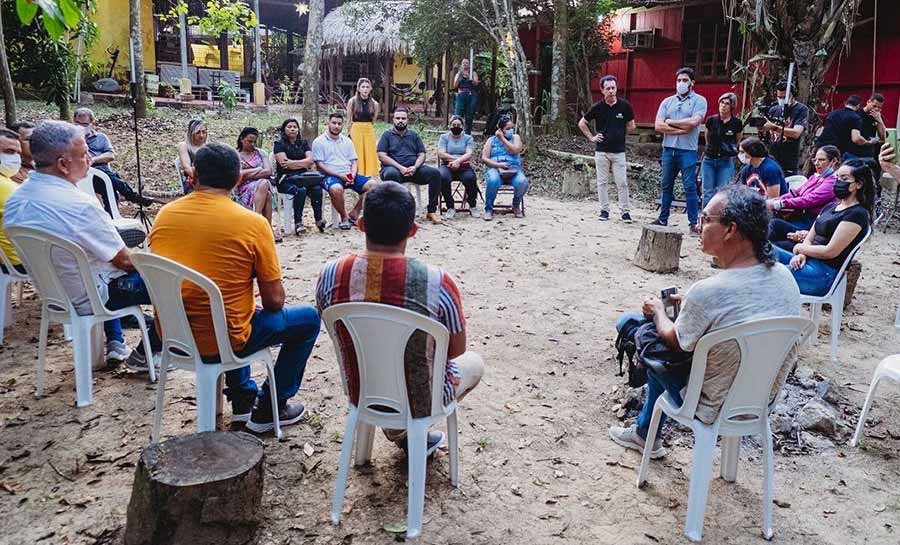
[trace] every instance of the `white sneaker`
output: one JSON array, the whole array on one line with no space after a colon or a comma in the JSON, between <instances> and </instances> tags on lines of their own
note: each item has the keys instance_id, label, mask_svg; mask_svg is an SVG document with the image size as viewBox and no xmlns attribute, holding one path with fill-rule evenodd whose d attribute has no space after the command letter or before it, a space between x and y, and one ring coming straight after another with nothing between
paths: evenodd
<instances>
[{"instance_id":1,"label":"white sneaker","mask_svg":"<svg viewBox=\"0 0 900 545\"><path fill-rule=\"evenodd\" d=\"M109 341L106 345L106 360L108 364L114 362L118 364L124 362L129 356L131 351L127 347L124 342L114 341Z\"/></svg>"},{"instance_id":2,"label":"white sneaker","mask_svg":"<svg viewBox=\"0 0 900 545\"><path fill-rule=\"evenodd\" d=\"M448 209L444 215L444 219L450 220L454 219L455 215L455 209L451 208L449 209Z\"/></svg>"},{"instance_id":3,"label":"white sneaker","mask_svg":"<svg viewBox=\"0 0 900 545\"><path fill-rule=\"evenodd\" d=\"M482 216L482 212L481 208L477 205L473 207L470 207L470 212L472 217L475 218L479 218Z\"/></svg>"}]
</instances>

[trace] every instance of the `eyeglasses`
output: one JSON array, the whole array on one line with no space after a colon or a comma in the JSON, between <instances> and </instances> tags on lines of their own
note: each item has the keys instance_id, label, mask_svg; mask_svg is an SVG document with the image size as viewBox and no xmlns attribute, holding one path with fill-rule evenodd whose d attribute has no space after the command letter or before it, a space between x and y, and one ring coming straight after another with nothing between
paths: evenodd
<instances>
[{"instance_id":1,"label":"eyeglasses","mask_svg":"<svg viewBox=\"0 0 900 545\"><path fill-rule=\"evenodd\" d=\"M701 230L705 224L711 223L713 219L719 220L723 215L714 215L703 213L698 217Z\"/></svg>"}]
</instances>

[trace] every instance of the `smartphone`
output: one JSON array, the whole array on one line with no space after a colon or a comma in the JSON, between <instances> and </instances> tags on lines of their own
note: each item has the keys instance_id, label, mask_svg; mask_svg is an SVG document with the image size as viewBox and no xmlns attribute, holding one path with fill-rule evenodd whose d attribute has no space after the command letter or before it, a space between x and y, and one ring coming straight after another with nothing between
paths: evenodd
<instances>
[{"instance_id":1,"label":"smartphone","mask_svg":"<svg viewBox=\"0 0 900 545\"><path fill-rule=\"evenodd\" d=\"M900 146L898 142L898 129L887 129L887 142L890 143L894 153L894 158L893 162L896 164L900 163Z\"/></svg>"},{"instance_id":2,"label":"smartphone","mask_svg":"<svg viewBox=\"0 0 900 545\"><path fill-rule=\"evenodd\" d=\"M661 300L667 313L669 308L673 308L672 315L672 319L677 318L680 308L680 302L672 299L671 295L675 295L679 292L677 287L669 287L661 290L660 295Z\"/></svg>"}]
</instances>

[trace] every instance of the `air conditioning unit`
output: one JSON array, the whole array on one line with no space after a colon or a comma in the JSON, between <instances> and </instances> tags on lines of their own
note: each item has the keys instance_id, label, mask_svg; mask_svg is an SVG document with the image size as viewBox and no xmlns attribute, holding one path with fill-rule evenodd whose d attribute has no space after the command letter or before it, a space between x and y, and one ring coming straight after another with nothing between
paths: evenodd
<instances>
[{"instance_id":1,"label":"air conditioning unit","mask_svg":"<svg viewBox=\"0 0 900 545\"><path fill-rule=\"evenodd\" d=\"M622 33L621 39L623 48L630 49L652 49L654 45L656 31L653 28L648 30L636 30Z\"/></svg>"}]
</instances>

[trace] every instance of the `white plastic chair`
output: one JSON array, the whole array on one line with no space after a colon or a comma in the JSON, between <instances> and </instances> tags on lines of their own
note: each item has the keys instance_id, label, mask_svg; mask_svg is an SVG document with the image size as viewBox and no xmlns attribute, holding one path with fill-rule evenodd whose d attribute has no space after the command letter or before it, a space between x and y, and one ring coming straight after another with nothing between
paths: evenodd
<instances>
[{"instance_id":1,"label":"white plastic chair","mask_svg":"<svg viewBox=\"0 0 900 545\"><path fill-rule=\"evenodd\" d=\"M196 373L197 432L215 431L216 410L219 399L219 377L226 372L248 366L257 361L265 365L268 377L276 437L280 439L282 435L279 418L273 359L268 347L243 358L235 355L231 346L221 292L216 284L205 276L176 262L163 257L146 253L132 255L132 260L145 282L160 326L162 344L159 380L152 438L154 444L159 439L165 396L165 389L168 366ZM194 338L181 295L184 282L192 283L206 292L210 302L210 308L220 360L218 364L204 363Z\"/></svg>"},{"instance_id":2,"label":"white plastic chair","mask_svg":"<svg viewBox=\"0 0 900 545\"><path fill-rule=\"evenodd\" d=\"M280 203L282 210L282 229L286 237L289 234L294 234L293 204L293 195L278 192ZM340 221L340 217L336 210L330 203L330 196L328 192L323 189L323 215L326 206L331 209L331 215L332 225L336 226Z\"/></svg>"},{"instance_id":3,"label":"white plastic chair","mask_svg":"<svg viewBox=\"0 0 900 545\"><path fill-rule=\"evenodd\" d=\"M857 446L863 434L864 425L873 399L874 393L878 385L882 380L887 379L900 383L900 354L896 354L887 357L882 360L877 367L874 373L855 432L850 442L850 446Z\"/></svg>"},{"instance_id":4,"label":"white plastic chair","mask_svg":"<svg viewBox=\"0 0 900 545\"><path fill-rule=\"evenodd\" d=\"M807 178L802 175L794 175L786 177L786 181L788 185L790 190L795 190L802 186L803 184L807 182Z\"/></svg>"},{"instance_id":5,"label":"white plastic chair","mask_svg":"<svg viewBox=\"0 0 900 545\"><path fill-rule=\"evenodd\" d=\"M106 173L98 169L90 168L86 177L77 183L77 187L82 191L92 197L96 198L96 194L94 190L93 181L94 177L97 177L104 181L106 197L110 205L110 211L113 223L117 229L138 229L143 230L143 225L140 220L122 217L115 198L115 192L110 179Z\"/></svg>"},{"instance_id":6,"label":"white plastic chair","mask_svg":"<svg viewBox=\"0 0 900 545\"><path fill-rule=\"evenodd\" d=\"M426 210L426 206L423 202L422 197L422 186L411 182L405 183L410 193L414 195L416 202L416 215L420 214L422 211Z\"/></svg>"},{"instance_id":7,"label":"white plastic chair","mask_svg":"<svg viewBox=\"0 0 900 545\"><path fill-rule=\"evenodd\" d=\"M49 323L60 323L67 325L74 344L76 392L77 407L83 407L92 404L92 363L103 359L102 333L99 329L103 322L128 316L135 316L141 331L145 349L149 355L150 341L141 307L137 305L109 311L101 300L84 250L75 244L51 234L35 229L18 226L6 228L6 232L30 274L31 280L42 299L41 326L39 341L37 373L37 397L43 396L44 386L44 370ZM50 255L57 255L61 252L68 253L76 262L78 271L87 293L91 310L88 315L79 315L63 286L59 272ZM156 380L155 368L151 363L148 367L151 383Z\"/></svg>"},{"instance_id":8,"label":"white plastic chair","mask_svg":"<svg viewBox=\"0 0 900 545\"><path fill-rule=\"evenodd\" d=\"M20 306L23 299L23 283L30 280L28 275L20 273L13 265L6 254L0 249L0 259L7 272L0 271L0 294L4 299L0 304L0 345L4 342L5 328L8 326L12 316L12 298L11 289L13 285L17 285L17 300Z\"/></svg>"},{"instance_id":9,"label":"white plastic chair","mask_svg":"<svg viewBox=\"0 0 900 545\"><path fill-rule=\"evenodd\" d=\"M801 295L801 302L810 304L810 317L816 325L814 333L810 338L811 342L818 337L818 326L821 315L822 304L827 304L831 305L831 361L837 361L837 350L847 285L847 278L845 272L847 268L871 234L872 230L869 226L864 237L848 255L838 272L828 292L824 296Z\"/></svg>"},{"instance_id":10,"label":"white plastic chair","mask_svg":"<svg viewBox=\"0 0 900 545\"><path fill-rule=\"evenodd\" d=\"M809 334L814 326L809 319L797 317L778 317L747 322L710 333L700 339L694 352L690 376L683 397L684 402L679 408L665 392L655 403L647 437L656 437L662 412L681 424L691 428L695 434L685 534L692 541L701 541L715 449L717 437L722 436L721 476L728 482L736 481L741 436L760 435L763 443L764 473L763 518L763 535L769 540L773 534L772 507L774 488L774 470L773 443L768 416L770 392L786 357L793 346ZM730 340L737 342L740 349L741 362L736 376L715 421L709 426L694 417L703 384L709 350L719 343ZM639 470L637 484L640 489L646 481L648 465L653 441L647 441Z\"/></svg>"},{"instance_id":11,"label":"white plastic chair","mask_svg":"<svg viewBox=\"0 0 900 545\"><path fill-rule=\"evenodd\" d=\"M412 311L392 306L374 303L343 303L327 308L322 314L322 319L335 347L338 361L342 361L336 323L341 322L349 333L356 351L359 377L359 397L356 406L349 398L348 379L341 363L344 392L350 400L349 414L346 424L331 516L333 524L340 524L347 475L354 446L356 466L364 464L370 460L375 426L390 429L406 429L408 436L408 516L406 537L411 540L421 534L425 487L427 438L429 426L443 419L447 419L450 460L450 479L453 486L458 487L458 442L456 401L443 405L443 394L449 336L447 329L436 321ZM431 411L428 416L414 419L409 404L404 367L404 354L409 337L419 329L434 338Z\"/></svg>"}]
</instances>

